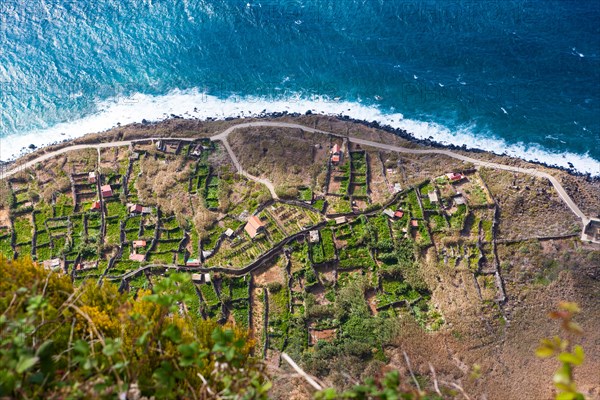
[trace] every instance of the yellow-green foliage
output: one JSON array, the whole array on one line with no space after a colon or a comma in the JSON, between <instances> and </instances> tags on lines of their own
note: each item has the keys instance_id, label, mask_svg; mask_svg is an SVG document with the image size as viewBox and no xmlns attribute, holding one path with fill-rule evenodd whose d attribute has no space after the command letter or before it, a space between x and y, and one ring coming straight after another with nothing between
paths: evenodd
<instances>
[{"instance_id":1,"label":"yellow-green foliage","mask_svg":"<svg viewBox=\"0 0 600 400\"><path fill-rule=\"evenodd\" d=\"M0 257L0 328L3 333L0 344L0 398L116 398L136 386L145 395L161 398L207 398L216 396L229 397L235 394L247 398L265 398L269 385L261 364L250 356L253 344L244 331L220 327L215 321L203 321L185 313L180 305L188 300L177 288L190 278L177 274L163 279L156 285L157 293L139 292L135 300L121 294L114 285L105 282L102 286L89 282L75 289L68 278L60 273L47 271L28 260L10 261Z\"/></svg>"},{"instance_id":2,"label":"yellow-green foliage","mask_svg":"<svg viewBox=\"0 0 600 400\"><path fill-rule=\"evenodd\" d=\"M541 358L555 357L560 362L561 366L555 373L553 377L553 382L557 391L556 400L584 400L583 394L578 392L574 378L574 368L580 365L584 362L585 356L583 348L579 344L574 344L572 340L556 336L552 338L542 339L539 346L536 350L536 355ZM557 310L550 313L550 318L561 321L561 328L571 337L581 335L583 331L579 324L573 321L573 317L580 312L580 308L576 303L568 302L560 302Z\"/></svg>"}]
</instances>

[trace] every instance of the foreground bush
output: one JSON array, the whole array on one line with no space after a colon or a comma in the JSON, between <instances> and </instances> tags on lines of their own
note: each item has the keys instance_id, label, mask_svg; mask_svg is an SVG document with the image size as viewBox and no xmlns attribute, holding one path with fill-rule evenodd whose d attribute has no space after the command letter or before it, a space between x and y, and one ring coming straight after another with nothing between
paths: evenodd
<instances>
[{"instance_id":1,"label":"foreground bush","mask_svg":"<svg viewBox=\"0 0 600 400\"><path fill-rule=\"evenodd\" d=\"M245 331L221 327L215 321L205 321L188 313L185 305L189 299L178 289L190 279L187 275L174 274L159 281L155 286L155 293L140 291L135 299L119 293L115 285L108 283L99 286L94 282L86 282L79 288L74 288L69 278L61 273L54 273L37 266L29 260L8 261L0 256L0 398L37 399L140 399L142 395L159 399L263 399L267 397L271 384L260 361L251 356L253 343ZM461 387L452 382L435 381L435 391L421 389L416 379L402 382L396 370L375 379L371 378L342 392L329 388L316 387L315 399L325 400L350 399L381 399L436 400L467 397ZM554 376L557 400L583 400L585 396L577 391L573 370L584 361L583 349L568 339L556 337L542 340L537 352L538 357L556 357L562 364ZM561 303L558 311L551 313L552 318L561 320L563 328L571 335L581 334L581 328L572 319L580 311L575 303ZM356 333L350 337L353 346L368 338L375 326L361 325L355 320ZM354 304L350 295L348 305Z\"/></svg>"},{"instance_id":2,"label":"foreground bush","mask_svg":"<svg viewBox=\"0 0 600 400\"><path fill-rule=\"evenodd\" d=\"M133 398L145 395L161 398L213 398L218 397L265 398L270 384L266 378L262 365L250 356L252 344L244 331L219 327L214 321L203 321L185 312L185 296L176 289L189 277L176 275L160 280L155 294L143 291L133 300L119 293L116 287L108 282L100 286L90 282L77 289L73 287L69 279L60 273L52 273L27 261L9 261L0 258L0 327L2 334L0 341L0 397L21 398Z\"/></svg>"}]
</instances>

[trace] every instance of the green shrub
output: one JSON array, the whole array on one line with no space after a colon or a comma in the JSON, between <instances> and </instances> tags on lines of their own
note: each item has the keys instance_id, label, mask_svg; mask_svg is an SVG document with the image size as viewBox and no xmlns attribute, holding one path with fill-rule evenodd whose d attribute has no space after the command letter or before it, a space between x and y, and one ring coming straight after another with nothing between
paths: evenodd
<instances>
[{"instance_id":1,"label":"green shrub","mask_svg":"<svg viewBox=\"0 0 600 400\"><path fill-rule=\"evenodd\" d=\"M75 290L67 277L53 274L26 261L10 262L0 259L1 274L13 273L16 279L0 282L0 323L3 333L0 343L0 396L7 398L114 398L116 393L126 393L134 382L143 396L171 399L180 398L207 398L213 390L228 398L239 396L250 399L265 398L270 385L261 364L249 356L252 349L248 344L247 334L239 329L223 329L213 321L203 321L196 317L178 314L180 301L185 303L190 295L178 289L190 279L182 275L172 275L155 284L156 293L141 291L136 299L119 294L117 287L107 282L100 286L90 282ZM222 368L213 368L218 363ZM70 297L77 290L78 295Z\"/></svg>"},{"instance_id":2,"label":"green shrub","mask_svg":"<svg viewBox=\"0 0 600 400\"><path fill-rule=\"evenodd\" d=\"M276 282L271 282L267 284L267 287L270 293L275 294L273 293L278 293L282 288L283 287L281 283L274 281Z\"/></svg>"}]
</instances>

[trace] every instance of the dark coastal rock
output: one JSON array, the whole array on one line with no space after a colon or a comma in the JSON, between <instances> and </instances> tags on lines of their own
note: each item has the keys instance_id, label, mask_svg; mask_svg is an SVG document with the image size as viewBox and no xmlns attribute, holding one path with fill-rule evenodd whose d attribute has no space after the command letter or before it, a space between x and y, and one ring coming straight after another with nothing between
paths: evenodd
<instances>
[{"instance_id":1,"label":"dark coastal rock","mask_svg":"<svg viewBox=\"0 0 600 400\"><path fill-rule=\"evenodd\" d=\"M451 150L461 150L472 153L489 153L501 156L511 157L504 152L504 154L500 154L495 152L476 148L467 148L466 145L460 146L450 144L448 145L442 144L434 141L424 140L416 138L410 133L403 129L391 127L390 125L382 125L378 123L355 119L346 115L338 115L337 118L344 121L347 121L363 125L368 127L380 129L415 143L432 147ZM569 166L570 168L559 166L555 164L550 164L534 160L533 161L525 160L528 162L550 168L561 170L575 176L589 177L590 182L600 181L600 176L594 176L592 177L590 173L583 173L575 170L571 163Z\"/></svg>"},{"instance_id":2,"label":"dark coastal rock","mask_svg":"<svg viewBox=\"0 0 600 400\"><path fill-rule=\"evenodd\" d=\"M376 121L368 121L355 119L348 115L340 114L334 117L341 121L350 122L373 128L382 130L393 134L410 142L429 147L474 153L488 153L506 157L514 158L505 152L499 153L476 148L469 148L465 145L460 146L452 144L447 145L436 142L432 136L426 139L419 139L415 137L410 133L403 129L381 124ZM568 167L563 167L534 160L528 162L539 165L564 171L575 176L581 176L590 182L600 182L600 176L593 176L589 173L584 173L576 171L574 165L569 162ZM290 113L287 111L268 113L264 109L261 113L252 117L258 119L276 119L285 116L289 116L295 118L304 115L315 115L311 110L307 110L304 114L298 113ZM143 119L140 124L133 124L131 125L141 127L145 125L160 125L162 121L150 121ZM215 121L220 119L213 117L207 117L204 119L197 118L203 121ZM232 121L240 118L230 117L225 117L224 121ZM170 114L173 119L183 119L183 117L174 114ZM57 143L64 143L70 141L70 139L65 139ZM38 147L30 145L29 149L34 150ZM118 122L116 126L122 126Z\"/></svg>"}]
</instances>

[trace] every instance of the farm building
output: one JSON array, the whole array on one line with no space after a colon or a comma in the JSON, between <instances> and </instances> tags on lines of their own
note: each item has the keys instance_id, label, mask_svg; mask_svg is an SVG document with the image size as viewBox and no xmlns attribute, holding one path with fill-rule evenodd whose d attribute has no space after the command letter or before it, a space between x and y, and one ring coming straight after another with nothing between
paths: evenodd
<instances>
[{"instance_id":1,"label":"farm building","mask_svg":"<svg viewBox=\"0 0 600 400\"><path fill-rule=\"evenodd\" d=\"M90 207L90 210L101 210L101 206L100 201L96 200L97 201L94 201Z\"/></svg>"},{"instance_id":2,"label":"farm building","mask_svg":"<svg viewBox=\"0 0 600 400\"><path fill-rule=\"evenodd\" d=\"M256 237L263 229L264 231L264 223L262 222L258 216L254 215L249 218L248 222L245 227L245 230L249 235L252 238Z\"/></svg>"},{"instance_id":3,"label":"farm building","mask_svg":"<svg viewBox=\"0 0 600 400\"><path fill-rule=\"evenodd\" d=\"M187 259L186 266L200 266L200 260L193 258Z\"/></svg>"},{"instance_id":4,"label":"farm building","mask_svg":"<svg viewBox=\"0 0 600 400\"><path fill-rule=\"evenodd\" d=\"M462 195L458 195L453 198L455 204L458 205L466 204L466 200Z\"/></svg>"},{"instance_id":5,"label":"farm building","mask_svg":"<svg viewBox=\"0 0 600 400\"><path fill-rule=\"evenodd\" d=\"M101 193L103 198L110 197L112 197L113 196L113 192L111 186L109 185L103 185L101 188Z\"/></svg>"},{"instance_id":6,"label":"farm building","mask_svg":"<svg viewBox=\"0 0 600 400\"><path fill-rule=\"evenodd\" d=\"M434 190L428 193L428 195L429 199L431 203L438 203L439 201L438 195L437 194L435 190Z\"/></svg>"},{"instance_id":7,"label":"farm building","mask_svg":"<svg viewBox=\"0 0 600 400\"><path fill-rule=\"evenodd\" d=\"M134 254L130 254L129 259L133 261L142 262L145 260L145 255L141 254L132 253Z\"/></svg>"},{"instance_id":8,"label":"farm building","mask_svg":"<svg viewBox=\"0 0 600 400\"><path fill-rule=\"evenodd\" d=\"M129 212L132 214L137 214L142 213L143 209L143 206L138 204L132 204L129 208Z\"/></svg>"},{"instance_id":9,"label":"farm building","mask_svg":"<svg viewBox=\"0 0 600 400\"><path fill-rule=\"evenodd\" d=\"M451 182L456 182L461 181L461 180L466 178L463 174L454 172L450 172L452 173L447 173L446 176Z\"/></svg>"},{"instance_id":10,"label":"farm building","mask_svg":"<svg viewBox=\"0 0 600 400\"><path fill-rule=\"evenodd\" d=\"M320 239L319 232L318 230L311 230L309 233L309 242L312 243L318 243Z\"/></svg>"},{"instance_id":11,"label":"farm building","mask_svg":"<svg viewBox=\"0 0 600 400\"><path fill-rule=\"evenodd\" d=\"M394 211L388 208L383 211L383 214L387 216L392 219L396 218L395 217L395 215Z\"/></svg>"},{"instance_id":12,"label":"farm building","mask_svg":"<svg viewBox=\"0 0 600 400\"><path fill-rule=\"evenodd\" d=\"M57 258L52 259L48 260L47 260L43 262L43 266L47 269L52 270L58 269L58 268L62 267L62 263L61 259Z\"/></svg>"},{"instance_id":13,"label":"farm building","mask_svg":"<svg viewBox=\"0 0 600 400\"><path fill-rule=\"evenodd\" d=\"M133 247L134 249L137 248L145 247L147 243L145 240L137 240L133 241Z\"/></svg>"},{"instance_id":14,"label":"farm building","mask_svg":"<svg viewBox=\"0 0 600 400\"><path fill-rule=\"evenodd\" d=\"M346 223L347 220L345 216L342 216L335 218L335 222L337 226L338 225Z\"/></svg>"}]
</instances>

